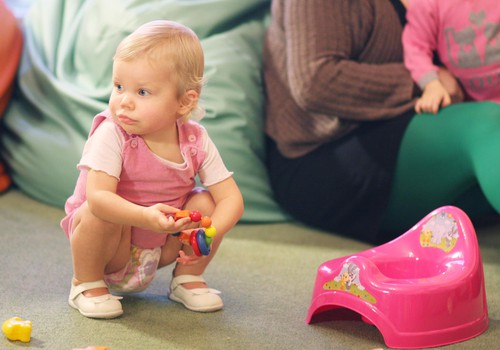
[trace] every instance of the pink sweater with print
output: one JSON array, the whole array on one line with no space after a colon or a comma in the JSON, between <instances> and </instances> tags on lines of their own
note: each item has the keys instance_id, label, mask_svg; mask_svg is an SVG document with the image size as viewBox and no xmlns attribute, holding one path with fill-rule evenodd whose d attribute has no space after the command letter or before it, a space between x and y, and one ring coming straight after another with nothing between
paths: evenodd
<instances>
[{"instance_id":1,"label":"pink sweater with print","mask_svg":"<svg viewBox=\"0 0 500 350\"><path fill-rule=\"evenodd\" d=\"M500 103L500 3L496 0L408 0L407 23L403 33L404 61L414 80L423 88L432 80L437 78L437 66L433 64L433 52L437 52L441 61L460 82L471 99L481 101L489 100Z\"/></svg>"}]
</instances>

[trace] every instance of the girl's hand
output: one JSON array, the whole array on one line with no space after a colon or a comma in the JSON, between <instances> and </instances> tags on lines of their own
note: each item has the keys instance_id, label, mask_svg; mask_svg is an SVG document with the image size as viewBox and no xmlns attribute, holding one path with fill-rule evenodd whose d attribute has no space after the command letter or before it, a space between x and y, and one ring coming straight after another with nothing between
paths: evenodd
<instances>
[{"instance_id":1,"label":"girl's hand","mask_svg":"<svg viewBox=\"0 0 500 350\"><path fill-rule=\"evenodd\" d=\"M447 106L451 104L451 98L449 94L444 87L440 81L436 79L432 81L427 84L424 90L421 98L416 101L415 110L418 114L423 113L431 113L436 114L441 107Z\"/></svg>"},{"instance_id":2,"label":"girl's hand","mask_svg":"<svg viewBox=\"0 0 500 350\"><path fill-rule=\"evenodd\" d=\"M443 67L439 67L438 74L439 80L445 89L451 97L451 103L459 103L465 101L465 95L462 86L452 73L447 69Z\"/></svg>"},{"instance_id":3,"label":"girl's hand","mask_svg":"<svg viewBox=\"0 0 500 350\"><path fill-rule=\"evenodd\" d=\"M179 209L163 204L156 204L149 207L144 207L143 212L143 216L145 220L146 224L146 228L150 229L156 232L169 234L178 232L189 228L191 222L190 218L183 218L176 221L175 220L172 214L179 210Z\"/></svg>"},{"instance_id":4,"label":"girl's hand","mask_svg":"<svg viewBox=\"0 0 500 350\"><path fill-rule=\"evenodd\" d=\"M180 251L179 252L179 257L176 259L176 263L177 262L184 265L193 265L197 264L200 260L201 257L196 256L195 254L191 255L186 255L186 253L182 250Z\"/></svg>"}]
</instances>

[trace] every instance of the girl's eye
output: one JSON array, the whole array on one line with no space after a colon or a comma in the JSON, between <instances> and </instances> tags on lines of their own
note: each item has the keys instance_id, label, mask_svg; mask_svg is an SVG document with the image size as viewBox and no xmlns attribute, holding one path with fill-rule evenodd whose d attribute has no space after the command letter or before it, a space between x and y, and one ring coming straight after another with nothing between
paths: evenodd
<instances>
[{"instance_id":1,"label":"girl's eye","mask_svg":"<svg viewBox=\"0 0 500 350\"><path fill-rule=\"evenodd\" d=\"M141 96L148 96L149 94L149 92L148 91L143 89L139 89L138 94Z\"/></svg>"},{"instance_id":2,"label":"girl's eye","mask_svg":"<svg viewBox=\"0 0 500 350\"><path fill-rule=\"evenodd\" d=\"M116 90L120 92L121 91L123 91L123 86L120 84L115 84L115 86Z\"/></svg>"}]
</instances>

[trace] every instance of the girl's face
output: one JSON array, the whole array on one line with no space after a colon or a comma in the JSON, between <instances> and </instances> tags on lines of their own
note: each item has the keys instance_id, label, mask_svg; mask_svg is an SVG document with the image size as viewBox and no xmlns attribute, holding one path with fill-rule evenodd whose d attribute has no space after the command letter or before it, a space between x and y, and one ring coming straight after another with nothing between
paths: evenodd
<instances>
[{"instance_id":1,"label":"girl's face","mask_svg":"<svg viewBox=\"0 0 500 350\"><path fill-rule=\"evenodd\" d=\"M174 77L170 74L168 69L154 65L145 58L137 58L130 61L115 60L113 66L113 83L114 87L109 102L109 107L114 119L127 133L139 135L146 139L153 139L164 136L166 132L175 130L177 119L186 111L177 94L177 85Z\"/></svg>"}]
</instances>

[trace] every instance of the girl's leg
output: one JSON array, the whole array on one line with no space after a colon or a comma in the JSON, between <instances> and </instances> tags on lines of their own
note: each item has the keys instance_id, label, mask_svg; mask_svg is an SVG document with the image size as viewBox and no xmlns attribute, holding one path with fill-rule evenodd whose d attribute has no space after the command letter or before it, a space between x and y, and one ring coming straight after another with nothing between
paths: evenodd
<instances>
[{"instance_id":1,"label":"girl's leg","mask_svg":"<svg viewBox=\"0 0 500 350\"><path fill-rule=\"evenodd\" d=\"M420 219L434 209L444 205L462 205L466 208L475 208L468 214L478 217L489 214L492 208L500 214L500 105L489 102L474 103L470 102L451 106L444 109L437 115L426 114L415 116L408 127L402 142L389 204L383 225L383 229L387 234L386 238L391 238L406 231Z\"/></svg>"},{"instance_id":2,"label":"girl's leg","mask_svg":"<svg viewBox=\"0 0 500 350\"><path fill-rule=\"evenodd\" d=\"M103 280L104 274L118 271L126 265L130 256L130 229L122 226L103 221L92 214L85 202L75 215L70 241L73 261L74 279L74 284ZM99 288L85 291L84 295L90 297L108 294L107 288Z\"/></svg>"}]
</instances>

